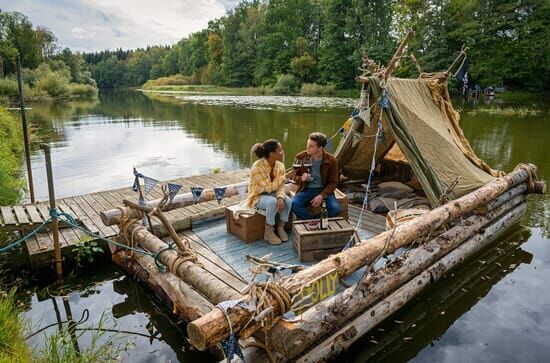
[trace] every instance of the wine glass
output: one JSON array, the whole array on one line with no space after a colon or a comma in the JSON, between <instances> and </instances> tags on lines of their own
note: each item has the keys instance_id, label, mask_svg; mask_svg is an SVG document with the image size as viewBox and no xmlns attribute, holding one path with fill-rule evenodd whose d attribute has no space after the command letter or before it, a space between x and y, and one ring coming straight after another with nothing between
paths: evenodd
<instances>
[{"instance_id":1,"label":"wine glass","mask_svg":"<svg viewBox=\"0 0 550 363\"><path fill-rule=\"evenodd\" d=\"M312 164L312 160L310 156L308 156L304 158L303 163L304 168L305 167L306 171L310 176L309 175L308 181L312 181L313 179L311 175Z\"/></svg>"},{"instance_id":2,"label":"wine glass","mask_svg":"<svg viewBox=\"0 0 550 363\"><path fill-rule=\"evenodd\" d=\"M296 171L297 171L302 167L302 163L303 164L301 159L296 159L293 161L292 168Z\"/></svg>"}]
</instances>

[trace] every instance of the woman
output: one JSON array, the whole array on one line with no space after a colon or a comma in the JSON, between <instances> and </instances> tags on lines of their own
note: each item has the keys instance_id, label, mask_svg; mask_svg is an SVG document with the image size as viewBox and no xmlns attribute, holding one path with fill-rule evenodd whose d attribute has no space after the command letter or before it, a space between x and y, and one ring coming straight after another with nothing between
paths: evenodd
<instances>
[{"instance_id":1,"label":"woman","mask_svg":"<svg viewBox=\"0 0 550 363\"><path fill-rule=\"evenodd\" d=\"M248 188L248 196L247 203L248 207L260 209L266 211L266 221L264 237L270 244L277 245L289 239L284 229L284 225L288 220L291 209L291 199L284 193L284 185L286 180L284 163L282 163L283 151L281 144L276 139L269 139L263 143L258 143L253 146L251 150L259 159L252 165L250 181ZM279 221L276 228L277 234L274 231L275 221L277 213L279 216Z\"/></svg>"}]
</instances>

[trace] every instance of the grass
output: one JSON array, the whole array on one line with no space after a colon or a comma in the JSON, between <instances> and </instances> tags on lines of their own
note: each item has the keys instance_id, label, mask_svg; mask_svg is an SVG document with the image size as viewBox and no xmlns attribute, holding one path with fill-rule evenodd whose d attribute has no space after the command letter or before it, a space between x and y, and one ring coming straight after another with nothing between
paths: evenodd
<instances>
[{"instance_id":1,"label":"grass","mask_svg":"<svg viewBox=\"0 0 550 363\"><path fill-rule=\"evenodd\" d=\"M25 342L23 334L24 330L24 325L21 318L21 311L16 307L15 296L15 290L11 290L8 294L0 289L0 363L9 362L28 362L32 361L30 352Z\"/></svg>"}]
</instances>

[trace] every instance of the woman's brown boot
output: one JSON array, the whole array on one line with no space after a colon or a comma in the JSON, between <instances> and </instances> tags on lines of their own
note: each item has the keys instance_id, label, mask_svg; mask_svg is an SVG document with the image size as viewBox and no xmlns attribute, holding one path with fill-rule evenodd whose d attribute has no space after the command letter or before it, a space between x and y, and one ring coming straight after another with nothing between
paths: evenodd
<instances>
[{"instance_id":1,"label":"woman's brown boot","mask_svg":"<svg viewBox=\"0 0 550 363\"><path fill-rule=\"evenodd\" d=\"M281 241L284 242L288 241L288 236L285 230L285 222L279 221L278 225L277 226L277 233Z\"/></svg>"},{"instance_id":2,"label":"woman's brown boot","mask_svg":"<svg viewBox=\"0 0 550 363\"><path fill-rule=\"evenodd\" d=\"M273 226L266 224L265 223L264 239L273 245L277 245L281 244L281 240L275 233L273 229Z\"/></svg>"}]
</instances>

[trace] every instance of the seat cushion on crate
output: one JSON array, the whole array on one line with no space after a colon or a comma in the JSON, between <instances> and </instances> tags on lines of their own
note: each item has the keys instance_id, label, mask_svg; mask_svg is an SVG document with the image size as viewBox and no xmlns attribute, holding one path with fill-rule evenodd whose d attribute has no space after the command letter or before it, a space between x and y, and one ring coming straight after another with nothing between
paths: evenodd
<instances>
[{"instance_id":1,"label":"seat cushion on crate","mask_svg":"<svg viewBox=\"0 0 550 363\"><path fill-rule=\"evenodd\" d=\"M249 243L263 238L265 221L265 216L259 213L251 214L242 214L236 219L233 213L240 207L237 205L226 207L226 220L227 232L236 236L244 242Z\"/></svg>"},{"instance_id":2,"label":"seat cushion on crate","mask_svg":"<svg viewBox=\"0 0 550 363\"><path fill-rule=\"evenodd\" d=\"M297 221L293 222L293 245L301 261L318 261L323 259L332 254L340 252L354 232L354 228L343 217L330 218L328 229L322 230L310 224L311 221Z\"/></svg>"}]
</instances>

